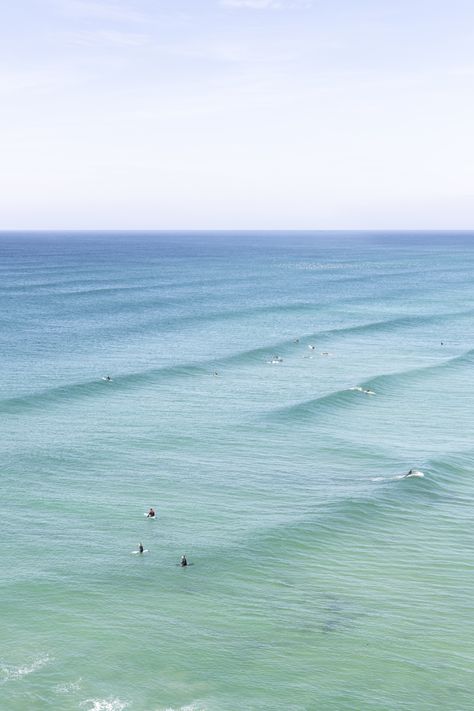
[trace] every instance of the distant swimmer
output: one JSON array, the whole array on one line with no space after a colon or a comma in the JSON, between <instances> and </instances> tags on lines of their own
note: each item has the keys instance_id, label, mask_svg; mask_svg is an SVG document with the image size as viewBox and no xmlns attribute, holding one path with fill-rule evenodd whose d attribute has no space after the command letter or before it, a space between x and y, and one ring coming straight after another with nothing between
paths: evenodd
<instances>
[{"instance_id":1,"label":"distant swimmer","mask_svg":"<svg viewBox=\"0 0 474 711\"><path fill-rule=\"evenodd\" d=\"M186 567L188 564L187 560L185 555L182 555L180 563L181 568L182 567Z\"/></svg>"},{"instance_id":2,"label":"distant swimmer","mask_svg":"<svg viewBox=\"0 0 474 711\"><path fill-rule=\"evenodd\" d=\"M142 543L140 543L138 549L139 550L135 550L131 551L132 554L137 555L142 555L147 553L150 551L147 549L145 549Z\"/></svg>"},{"instance_id":3,"label":"distant swimmer","mask_svg":"<svg viewBox=\"0 0 474 711\"><path fill-rule=\"evenodd\" d=\"M108 375L102 378L102 379L107 382L112 382L112 378Z\"/></svg>"},{"instance_id":4,"label":"distant swimmer","mask_svg":"<svg viewBox=\"0 0 474 711\"><path fill-rule=\"evenodd\" d=\"M153 518L157 515L156 514L153 508L150 508L148 513L146 517Z\"/></svg>"},{"instance_id":5,"label":"distant swimmer","mask_svg":"<svg viewBox=\"0 0 474 711\"><path fill-rule=\"evenodd\" d=\"M299 339L295 339L294 342L295 343L299 343Z\"/></svg>"},{"instance_id":6,"label":"distant swimmer","mask_svg":"<svg viewBox=\"0 0 474 711\"><path fill-rule=\"evenodd\" d=\"M309 345L308 348L312 350L315 350L315 346L313 345Z\"/></svg>"},{"instance_id":7,"label":"distant swimmer","mask_svg":"<svg viewBox=\"0 0 474 711\"><path fill-rule=\"evenodd\" d=\"M214 371L213 375L216 376L217 376L220 374L216 371Z\"/></svg>"},{"instance_id":8,"label":"distant swimmer","mask_svg":"<svg viewBox=\"0 0 474 711\"><path fill-rule=\"evenodd\" d=\"M354 390L360 392L362 392L369 395L374 395L376 394L375 391L369 389L363 388L360 386L353 386L355 387L351 387L350 390Z\"/></svg>"}]
</instances>

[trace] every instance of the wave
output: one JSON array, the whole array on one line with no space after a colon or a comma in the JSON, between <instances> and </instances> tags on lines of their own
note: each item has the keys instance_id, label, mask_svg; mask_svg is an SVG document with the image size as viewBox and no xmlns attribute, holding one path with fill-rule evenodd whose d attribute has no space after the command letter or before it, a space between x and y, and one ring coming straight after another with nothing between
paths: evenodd
<instances>
[{"instance_id":1,"label":"wave","mask_svg":"<svg viewBox=\"0 0 474 711\"><path fill-rule=\"evenodd\" d=\"M369 388L374 390L382 392L388 388L398 387L405 384L405 381L423 378L428 374L434 374L449 370L456 370L474 364L474 348L462 354L433 365L425 366L394 373L379 375L367 381L363 384L365 388Z\"/></svg>"},{"instance_id":2,"label":"wave","mask_svg":"<svg viewBox=\"0 0 474 711\"><path fill-rule=\"evenodd\" d=\"M117 376L109 382L105 382L103 377L83 382L67 384L16 397L0 400L0 411L13 414L27 410L65 403L78 399L92 397L110 397L110 387L118 388L122 391L144 384L148 384L159 376L190 377L194 375L208 373L207 369L198 365L184 365L180 366L171 366Z\"/></svg>"},{"instance_id":3,"label":"wave","mask_svg":"<svg viewBox=\"0 0 474 711\"><path fill-rule=\"evenodd\" d=\"M461 367L474 365L474 349L463 354L434 365L426 366L394 373L380 375L366 381L359 385L331 392L325 395L299 402L289 406L278 408L266 413L265 417L278 421L301 421L334 409L352 406L360 404L360 397L355 393L363 393L369 395L382 394L394 389L398 389L405 386L408 380L424 378L428 374L432 374L450 369L454 370Z\"/></svg>"},{"instance_id":4,"label":"wave","mask_svg":"<svg viewBox=\"0 0 474 711\"><path fill-rule=\"evenodd\" d=\"M219 358L160 367L121 375L113 375L113 387L122 389L133 388L143 384L148 384L165 377L189 377L209 374L209 370L234 365L243 365L267 361L272 353L287 354L309 344L313 341L342 336L392 330L405 326L419 323L436 317L403 317L399 318L370 322L346 327L329 329L302 336L296 339L286 339L252 349L237 352ZM99 378L91 380L66 384L18 396L0 400L0 411L14 413L36 407L42 407L84 397L95 397L109 394L107 388L111 386ZM355 403L354 394L350 387L270 412L272 418L283 419L305 417L311 415L328 406L340 407ZM461 367L474 361L474 349L461 355L435 365L404 371L400 373L384 374L367 381L356 388L381 392L407 378L416 378L429 372L449 368ZM229 312L227 317L238 317L245 314L268 313L284 310L291 311L305 309L311 310L314 305L306 303L297 303L280 307L276 305L247 310ZM216 313L206 318L216 320L222 318L223 314ZM203 317L190 317L190 320L200 321Z\"/></svg>"},{"instance_id":5,"label":"wave","mask_svg":"<svg viewBox=\"0 0 474 711\"><path fill-rule=\"evenodd\" d=\"M281 341L253 349L241 351L217 359L213 359L192 363L154 368L122 375L114 375L113 381L114 387L127 388L149 383L159 378L170 376L175 377L186 377L207 374L211 368L248 364L260 362L266 360L276 351L285 352L289 349L295 350L295 341L286 339ZM105 388L111 386L99 378L88 381L66 384L12 398L6 398L0 401L0 411L7 412L19 412L36 406L41 407L50 404L55 404L68 401L75 398L92 397L109 394ZM321 332L318 336L351 332L355 329L373 328L376 324L372 322L364 325ZM315 338L315 334L298 339L298 345L305 345ZM286 308L299 308L293 304Z\"/></svg>"},{"instance_id":6,"label":"wave","mask_svg":"<svg viewBox=\"0 0 474 711\"><path fill-rule=\"evenodd\" d=\"M195 286L199 287L229 284L229 280L227 277L203 279L190 279L180 282L170 278L161 280L157 283L156 277L146 277L142 276L138 279L140 283L124 285L122 279L107 279L108 286L103 286L103 280L99 278L67 279L55 281L47 280L17 284L12 284L8 286L0 286L0 293L10 293L25 292L29 294L36 289L46 293L50 292L52 296L61 295L62 298L103 294L114 294L135 292L140 293L144 291L157 290L172 288L174 292L180 289L184 289ZM233 278L232 284L249 282L249 276ZM89 274L89 269L84 272ZM152 281L151 284L143 283Z\"/></svg>"},{"instance_id":7,"label":"wave","mask_svg":"<svg viewBox=\"0 0 474 711\"><path fill-rule=\"evenodd\" d=\"M386 536L388 519L400 523L399 531L403 530L407 514L418 517L420 513L455 501L459 513L459 503L465 503L466 522L470 521L472 508L471 453L466 461L466 452L455 453L447 453L435 459L419 462L418 466L424 477L405 477L409 464L403 472L403 466L379 458L379 464L371 462L365 477L359 468L350 481L350 494L345 484L344 490L325 498L308 495L305 511L272 523L231 544L233 548L243 548L246 557L250 554L252 559L261 553L262 543L267 551L279 551L282 539L290 546L295 545L294 556L305 556L308 550L313 551L315 545L332 544L336 538L348 538L368 531L375 535ZM466 492L463 500L461 482L464 473L466 481ZM373 482L373 475L378 469L381 480Z\"/></svg>"},{"instance_id":8,"label":"wave","mask_svg":"<svg viewBox=\"0 0 474 711\"><path fill-rule=\"evenodd\" d=\"M312 419L315 414L324 414L328 409L332 410L345 407L354 401L353 393L349 389L334 391L326 395L314 398L281 408L277 408L266 414L266 417L273 421L282 422L301 422L308 419Z\"/></svg>"},{"instance_id":9,"label":"wave","mask_svg":"<svg viewBox=\"0 0 474 711\"><path fill-rule=\"evenodd\" d=\"M2 685L12 680L17 680L37 671L49 663L52 660L48 654L43 654L29 664L17 666L5 663L0 663L0 684Z\"/></svg>"},{"instance_id":10,"label":"wave","mask_svg":"<svg viewBox=\"0 0 474 711\"><path fill-rule=\"evenodd\" d=\"M152 307L180 305L179 299L173 301L151 302L143 302L137 305L123 304L115 305L109 316L106 311L102 310L100 319L88 324L88 329L84 334L83 338L95 338L98 332L104 338L132 336L136 334L142 335L145 329L161 334L178 330L182 331L187 327L200 326L221 322L225 323L234 320L247 320L260 316L264 316L282 313L295 313L314 312L317 307L313 304L301 303L279 305L275 304L237 310L233 309L193 314L184 316L173 312L160 313L158 309ZM71 315L66 312L56 319L57 324L71 324ZM81 315L92 312L96 314L96 308L87 310L81 310ZM185 297L181 303L189 303L189 297ZM129 318L135 311L136 316L133 320ZM9 323L9 317L4 320Z\"/></svg>"},{"instance_id":11,"label":"wave","mask_svg":"<svg viewBox=\"0 0 474 711\"><path fill-rule=\"evenodd\" d=\"M416 326L426 322L437 321L440 317L418 317L407 316L393 319L380 320L349 326L318 331L279 341L253 349L244 351L213 361L222 365L248 362L267 357L275 352L284 353L294 352L296 347L309 346L315 341L342 336L348 336L356 334L369 334L373 331L390 332L406 326ZM458 316L471 315L471 312L461 312L442 315L449 319Z\"/></svg>"},{"instance_id":12,"label":"wave","mask_svg":"<svg viewBox=\"0 0 474 711\"><path fill-rule=\"evenodd\" d=\"M421 316L406 316L369 322L355 325L318 331L299 337L299 341L305 343L310 339L320 339L343 335L370 333L374 331L381 332L392 332L404 328L414 328L420 325L428 325L432 323L437 323L442 320L451 320L457 317L470 317L474 315L474 311L452 313ZM261 315L271 315L277 313L286 313L313 312L321 305L310 302L298 302L293 304L273 304L246 309L223 311L179 318L177 322L181 326L198 322L203 323L253 317ZM294 339L283 341L281 345L294 345Z\"/></svg>"},{"instance_id":13,"label":"wave","mask_svg":"<svg viewBox=\"0 0 474 711\"><path fill-rule=\"evenodd\" d=\"M420 478L408 478L392 479L382 483L371 482L369 476L363 481L353 482L359 486L352 487L352 493L336 495L329 499L309 501L306 512L292 520L286 519L252 534L252 539L245 539L245 548L256 552L264 545L266 550L279 550L281 540L285 540L287 545L295 547L295 556L305 556L308 550L313 551L315 546L333 545L336 540L342 543L347 540L349 546L353 544L354 536L386 536L388 528L397 527L402 531L408 517L419 517L420 512L443 504L450 499L450 494L438 485L433 473L423 464L425 476ZM393 476L388 472L384 475L388 479Z\"/></svg>"},{"instance_id":14,"label":"wave","mask_svg":"<svg viewBox=\"0 0 474 711\"><path fill-rule=\"evenodd\" d=\"M392 476L384 477L385 476L372 477L371 480L373 482L378 482L397 481L402 479L413 478L424 478L424 473L420 471L412 468L409 472Z\"/></svg>"}]
</instances>

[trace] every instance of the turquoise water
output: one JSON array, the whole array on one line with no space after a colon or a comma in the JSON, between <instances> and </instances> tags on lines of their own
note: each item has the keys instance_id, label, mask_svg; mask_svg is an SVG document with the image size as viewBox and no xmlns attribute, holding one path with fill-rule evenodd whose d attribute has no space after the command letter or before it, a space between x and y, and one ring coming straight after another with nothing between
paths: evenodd
<instances>
[{"instance_id":1,"label":"turquoise water","mask_svg":"<svg viewBox=\"0 0 474 711\"><path fill-rule=\"evenodd\" d=\"M0 374L1 454L1 557L0 707L13 711L52 709L96 711L317 711L467 710L472 708L474 649L473 543L474 299L474 234L46 234L0 235L2 369ZM183 570L177 565L183 552L193 565ZM156 521L143 516L151 505L158 511ZM400 478L413 467L425 476ZM141 541L149 553L132 555Z\"/></svg>"}]
</instances>

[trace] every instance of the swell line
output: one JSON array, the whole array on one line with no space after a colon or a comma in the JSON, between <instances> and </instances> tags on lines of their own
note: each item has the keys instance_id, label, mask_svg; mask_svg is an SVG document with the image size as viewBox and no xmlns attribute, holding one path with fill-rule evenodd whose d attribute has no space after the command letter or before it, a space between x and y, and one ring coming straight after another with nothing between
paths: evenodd
<instances>
[{"instance_id":1,"label":"swell line","mask_svg":"<svg viewBox=\"0 0 474 711\"><path fill-rule=\"evenodd\" d=\"M110 392L109 388L113 386L123 391L143 384L147 384L159 375L168 376L189 377L208 372L205 368L196 364L176 366L170 366L132 373L113 378L110 382L105 382L103 378L63 385L16 397L0 400L0 411L7 413L17 413L27 410L69 402L76 399L92 397L109 396Z\"/></svg>"},{"instance_id":2,"label":"swell line","mask_svg":"<svg viewBox=\"0 0 474 711\"><path fill-rule=\"evenodd\" d=\"M396 385L400 380L413 379L423 377L427 374L433 374L447 370L455 370L474 363L474 349L471 349L462 354L433 365L424 366L399 372L379 375L367 381L363 386L369 389L376 389L381 390L387 385Z\"/></svg>"},{"instance_id":3,"label":"swell line","mask_svg":"<svg viewBox=\"0 0 474 711\"><path fill-rule=\"evenodd\" d=\"M474 364L474 349L463 354L434 365L426 366L399 372L379 375L364 382L356 388L352 387L334 391L325 395L299 402L295 404L281 408L276 408L265 414L265 418L269 418L273 421L287 422L292 421L303 421L331 410L353 406L360 404L360 399L357 392L360 388L374 394L382 394L389 387L397 386L402 380L404 384L407 379L414 379L449 369L454 369Z\"/></svg>"},{"instance_id":4,"label":"swell line","mask_svg":"<svg viewBox=\"0 0 474 711\"><path fill-rule=\"evenodd\" d=\"M178 378L208 375L211 370L228 366L260 363L268 359L272 352L286 353L294 353L296 348L309 343L316 338L324 338L349 335L357 333L369 333L373 330L392 329L408 324L420 322L421 317L407 317L357 325L343 328L330 329L297 339L297 345L294 339L287 339L253 349L241 351L219 358L160 367L114 376L113 381L114 388L123 390L154 382L158 379L172 377ZM33 408L62 403L79 398L101 396L109 393L107 389L110 384L98 378L85 381L66 384L19 396L0 400L0 412L15 413ZM351 389L343 389L329 394L275 410L267 414L273 419L304 418L310 416L326 406L344 407L358 401ZM375 377L362 385L367 389L379 390L399 378L413 377L430 371L472 363L474 354L473 350L442 363L399 373L385 374ZM302 305L291 305L287 308L300 308Z\"/></svg>"}]
</instances>

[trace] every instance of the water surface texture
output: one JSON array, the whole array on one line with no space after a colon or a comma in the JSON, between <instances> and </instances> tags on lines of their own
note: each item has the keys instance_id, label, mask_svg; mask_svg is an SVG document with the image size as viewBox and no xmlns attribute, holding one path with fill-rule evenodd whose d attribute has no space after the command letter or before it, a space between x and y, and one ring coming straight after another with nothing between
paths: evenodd
<instances>
[{"instance_id":1,"label":"water surface texture","mask_svg":"<svg viewBox=\"0 0 474 711\"><path fill-rule=\"evenodd\" d=\"M0 236L1 368L0 375L1 465L0 707L9 711L122 711L461 711L471 709L474 690L473 500L474 344L474 234L317 233L211 234L4 234ZM184 553L192 565L182 570L177 564ZM143 516L152 505L158 513L155 521ZM135 555L140 541L149 552ZM409 469L425 474L404 478Z\"/></svg>"}]
</instances>

